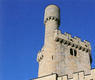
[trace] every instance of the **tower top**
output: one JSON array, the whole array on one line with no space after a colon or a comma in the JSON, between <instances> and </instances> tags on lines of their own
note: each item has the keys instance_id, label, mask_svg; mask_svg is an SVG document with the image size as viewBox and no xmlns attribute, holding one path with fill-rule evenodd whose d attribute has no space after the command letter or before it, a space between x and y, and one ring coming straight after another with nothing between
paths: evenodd
<instances>
[{"instance_id":1,"label":"tower top","mask_svg":"<svg viewBox=\"0 0 95 80\"><path fill-rule=\"evenodd\" d=\"M46 7L45 10L44 19L44 23L48 22L46 21L52 18L53 19L57 21L60 21L60 10L58 6L54 5L50 5Z\"/></svg>"},{"instance_id":2,"label":"tower top","mask_svg":"<svg viewBox=\"0 0 95 80\"><path fill-rule=\"evenodd\" d=\"M45 12L44 18L45 30L45 40L44 45L40 52L38 53L37 60L39 63L39 71L38 76L40 77L45 76L50 74L55 73L59 76L65 75L68 74L68 78L72 78L73 77L73 73L81 71L84 71L86 75L87 74L90 74L91 64L90 65L91 57L91 48L90 43L86 41L82 42L80 38L76 37L73 37L69 34L68 33L62 34L58 27L59 27L60 21L60 11L59 7L58 7L55 5L50 5L46 7ZM44 79L46 79L45 77Z\"/></svg>"}]
</instances>

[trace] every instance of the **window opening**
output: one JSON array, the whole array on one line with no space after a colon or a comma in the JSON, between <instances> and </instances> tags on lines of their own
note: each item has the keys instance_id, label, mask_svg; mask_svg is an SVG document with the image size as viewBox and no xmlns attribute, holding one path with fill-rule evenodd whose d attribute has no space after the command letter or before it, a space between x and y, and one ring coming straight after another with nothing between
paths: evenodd
<instances>
[{"instance_id":1,"label":"window opening","mask_svg":"<svg viewBox=\"0 0 95 80\"><path fill-rule=\"evenodd\" d=\"M70 50L70 54L73 56L77 56L77 51L76 50L71 48Z\"/></svg>"},{"instance_id":2,"label":"window opening","mask_svg":"<svg viewBox=\"0 0 95 80\"><path fill-rule=\"evenodd\" d=\"M74 56L78 55L77 54L77 51L75 49L74 51Z\"/></svg>"},{"instance_id":3,"label":"window opening","mask_svg":"<svg viewBox=\"0 0 95 80\"><path fill-rule=\"evenodd\" d=\"M70 54L73 55L73 49L70 49Z\"/></svg>"},{"instance_id":4,"label":"window opening","mask_svg":"<svg viewBox=\"0 0 95 80\"><path fill-rule=\"evenodd\" d=\"M52 59L53 61L53 57L52 55Z\"/></svg>"}]
</instances>

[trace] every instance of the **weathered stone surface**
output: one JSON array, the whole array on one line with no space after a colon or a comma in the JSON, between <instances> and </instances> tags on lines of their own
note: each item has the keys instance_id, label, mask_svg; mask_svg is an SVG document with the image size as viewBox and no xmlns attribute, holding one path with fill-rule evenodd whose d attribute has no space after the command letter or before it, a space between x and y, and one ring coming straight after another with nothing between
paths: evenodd
<instances>
[{"instance_id":1,"label":"weathered stone surface","mask_svg":"<svg viewBox=\"0 0 95 80\"><path fill-rule=\"evenodd\" d=\"M56 80L57 79L57 75L55 74L50 74L52 75L49 75L43 76L32 80Z\"/></svg>"},{"instance_id":2,"label":"weathered stone surface","mask_svg":"<svg viewBox=\"0 0 95 80\"><path fill-rule=\"evenodd\" d=\"M77 74L79 73L73 74L75 72L84 71L85 73L86 74L90 74L90 72L93 76L94 72L92 70L92 74L90 70L91 68L90 63L91 47L89 42L85 40L83 43L80 38L76 37L73 38L70 34L66 33L62 34L60 30L58 29L60 22L60 12L59 8L55 5L50 5L46 8L45 13L44 23L45 25L45 40L44 45L41 51L38 53L37 60L39 63L39 68L38 77L39 77L55 73L59 75L58 76L67 75L69 76L67 77L65 76L64 79L65 80L79 80L78 76L79 77L80 75L80 80L84 80L84 76L83 73ZM63 78L59 78L59 80L63 80ZM72 78L73 76L73 79L68 79L68 78ZM85 79L87 79L88 75L87 78L85 75ZM42 78L41 80L43 80ZM50 80L52 80L51 78Z\"/></svg>"},{"instance_id":3,"label":"weathered stone surface","mask_svg":"<svg viewBox=\"0 0 95 80\"><path fill-rule=\"evenodd\" d=\"M93 70L90 70L91 74L85 75L85 72L81 71L82 72L78 72L71 74L73 75L72 78L68 78L68 75L57 76L57 74L52 74L40 77L39 77L35 79L32 80L95 80L95 69L91 69Z\"/></svg>"}]
</instances>

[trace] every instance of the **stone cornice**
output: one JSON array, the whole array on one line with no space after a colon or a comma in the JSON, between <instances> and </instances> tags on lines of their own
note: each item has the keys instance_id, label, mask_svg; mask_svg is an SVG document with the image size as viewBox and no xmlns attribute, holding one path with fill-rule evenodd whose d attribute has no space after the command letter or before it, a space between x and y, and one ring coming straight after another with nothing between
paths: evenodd
<instances>
[{"instance_id":1,"label":"stone cornice","mask_svg":"<svg viewBox=\"0 0 95 80\"><path fill-rule=\"evenodd\" d=\"M74 39L70 34L66 33L62 34L60 30L55 30L54 35L54 40L57 42L64 43L62 44L67 45L78 49L83 51L90 52L91 50L91 46L89 42L85 40L84 41L83 43L81 40L81 39L75 36Z\"/></svg>"}]
</instances>

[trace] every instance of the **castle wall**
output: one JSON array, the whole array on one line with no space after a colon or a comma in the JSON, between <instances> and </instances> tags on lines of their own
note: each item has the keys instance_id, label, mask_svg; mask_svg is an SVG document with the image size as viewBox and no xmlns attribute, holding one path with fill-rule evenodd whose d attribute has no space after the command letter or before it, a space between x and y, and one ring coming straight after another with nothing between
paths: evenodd
<instances>
[{"instance_id":1,"label":"castle wall","mask_svg":"<svg viewBox=\"0 0 95 80\"><path fill-rule=\"evenodd\" d=\"M85 71L86 74L90 74L90 68L91 70L90 63L90 57L91 51L90 53L91 49L89 44L86 48L84 45L88 45L84 42L82 42L79 38L77 39L71 37L71 35L67 33L63 34L58 30L56 31L58 32L55 31L56 48L56 52L55 59L53 59L58 61L57 65L56 63L57 70L57 74L60 75L68 74L70 78L71 76L72 78L72 73L75 72L81 71ZM71 53L70 55L70 49L74 50L73 51L72 55ZM73 52L76 51L76 54ZM79 40L81 41L79 42L78 42ZM71 40L72 39L72 42Z\"/></svg>"},{"instance_id":2,"label":"castle wall","mask_svg":"<svg viewBox=\"0 0 95 80\"><path fill-rule=\"evenodd\" d=\"M92 69L91 72L91 74L85 75L85 73L83 72L79 72L73 73L73 78L68 78L68 75L59 76L56 74L52 74L44 76L34 79L32 80L95 80L95 69Z\"/></svg>"},{"instance_id":3,"label":"castle wall","mask_svg":"<svg viewBox=\"0 0 95 80\"><path fill-rule=\"evenodd\" d=\"M72 37L70 34L66 33L62 34L60 30L58 29L60 22L60 9L55 5L49 5L45 10L44 25L45 23L45 40L44 45L40 52L38 53L37 60L39 63L39 68L38 77L44 76L50 74L56 73L59 76L63 75L68 74L68 78L71 78L76 75L73 75L74 72L84 71L86 75L87 74L90 74L91 64L90 60L91 58L91 47L89 42L85 40L83 41L81 41L81 39L77 37Z\"/></svg>"},{"instance_id":4,"label":"castle wall","mask_svg":"<svg viewBox=\"0 0 95 80\"><path fill-rule=\"evenodd\" d=\"M68 74L68 76L70 79L73 75L71 74L74 72L85 71L85 74L90 74L90 68L91 70L90 62L90 58L91 52L90 52L91 50L90 43L86 41L86 43L81 41L79 38L73 38L70 36L71 35L67 33L63 34L59 31L61 30L53 30L55 31L52 36L47 39L50 39L50 41L48 41L47 45L44 45L42 49L38 54L37 61L38 59L39 65L39 77L42 76L47 75L52 73L56 73L60 76L63 75ZM72 49L73 51L73 55L70 53L70 49ZM74 53L74 49L76 52L76 56ZM72 40L72 41L70 40L71 38ZM79 41L81 42L78 42ZM86 45L88 46L85 46Z\"/></svg>"}]
</instances>

